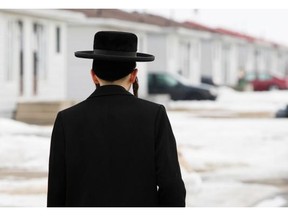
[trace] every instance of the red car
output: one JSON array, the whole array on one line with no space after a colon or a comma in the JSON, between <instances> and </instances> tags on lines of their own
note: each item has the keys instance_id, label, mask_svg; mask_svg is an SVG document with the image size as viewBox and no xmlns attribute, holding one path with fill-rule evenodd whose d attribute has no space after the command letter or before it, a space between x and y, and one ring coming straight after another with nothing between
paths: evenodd
<instances>
[{"instance_id":1,"label":"red car","mask_svg":"<svg viewBox=\"0 0 288 216\"><path fill-rule=\"evenodd\" d=\"M252 73L248 73L245 77L245 79L247 82L252 84L254 91L265 91L279 89L288 89L288 78L281 78L265 73L258 73L260 74Z\"/></svg>"}]
</instances>

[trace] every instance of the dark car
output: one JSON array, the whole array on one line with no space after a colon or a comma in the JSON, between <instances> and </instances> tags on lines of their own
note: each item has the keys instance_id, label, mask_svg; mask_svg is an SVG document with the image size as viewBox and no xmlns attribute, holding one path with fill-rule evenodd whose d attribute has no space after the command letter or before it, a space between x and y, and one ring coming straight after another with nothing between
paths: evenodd
<instances>
[{"instance_id":1,"label":"dark car","mask_svg":"<svg viewBox=\"0 0 288 216\"><path fill-rule=\"evenodd\" d=\"M257 91L264 91L278 89L288 89L288 78L280 78L270 74L266 73L248 73L245 75L245 79L247 82L252 84L254 90Z\"/></svg>"},{"instance_id":2,"label":"dark car","mask_svg":"<svg viewBox=\"0 0 288 216\"><path fill-rule=\"evenodd\" d=\"M201 84L198 86L189 84L187 80L180 76L167 73L148 73L148 90L149 94L169 94L172 100L215 100L217 97L217 93L216 88L210 85L205 84Z\"/></svg>"}]
</instances>

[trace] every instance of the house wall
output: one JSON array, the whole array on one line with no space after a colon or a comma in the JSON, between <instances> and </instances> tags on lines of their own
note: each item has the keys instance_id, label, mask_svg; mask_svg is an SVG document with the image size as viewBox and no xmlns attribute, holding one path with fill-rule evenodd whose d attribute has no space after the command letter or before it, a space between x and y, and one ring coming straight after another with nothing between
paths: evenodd
<instances>
[{"instance_id":1,"label":"house wall","mask_svg":"<svg viewBox=\"0 0 288 216\"><path fill-rule=\"evenodd\" d=\"M200 66L201 56L201 50L200 45L201 47L200 40L198 39L194 38L190 40L190 73L188 78L191 82L193 84L199 84L201 81L201 70Z\"/></svg>"},{"instance_id":2,"label":"house wall","mask_svg":"<svg viewBox=\"0 0 288 216\"><path fill-rule=\"evenodd\" d=\"M47 57L46 74L43 78L39 79L39 86L42 86L39 89L38 100L66 100L67 73L66 50L66 40L65 40L67 32L65 23L57 22L47 22L46 26L47 30L47 40L49 45L51 46L47 46ZM61 51L57 52L56 47L56 29L60 27L60 50Z\"/></svg>"},{"instance_id":3,"label":"house wall","mask_svg":"<svg viewBox=\"0 0 288 216\"><path fill-rule=\"evenodd\" d=\"M287 75L287 63L288 61L287 56L288 58L287 54L287 50L284 49L279 47L277 51L276 58L277 58L277 62L276 65L277 63L275 74L276 74L281 77L285 76L286 73Z\"/></svg>"},{"instance_id":4,"label":"house wall","mask_svg":"<svg viewBox=\"0 0 288 216\"><path fill-rule=\"evenodd\" d=\"M217 84L223 84L224 80L222 74L222 59L223 55L222 50L222 44L221 39L217 37L215 38L214 39L214 57L212 62L212 66L213 68L212 73L213 81Z\"/></svg>"},{"instance_id":5,"label":"house wall","mask_svg":"<svg viewBox=\"0 0 288 216\"><path fill-rule=\"evenodd\" d=\"M149 71L158 72L166 72L168 69L167 61L168 56L167 51L168 47L167 46L167 37L165 34L149 33L148 32L147 41L147 51L155 56L155 60L151 63L147 65L147 69L149 73Z\"/></svg>"},{"instance_id":6,"label":"house wall","mask_svg":"<svg viewBox=\"0 0 288 216\"><path fill-rule=\"evenodd\" d=\"M196 84L200 82L200 65L201 55L200 40L192 36L184 36L174 31L165 34L149 33L147 43L148 48L148 52L155 55L155 61L147 66L149 71L158 72L165 72L175 74L179 74L190 80L191 84Z\"/></svg>"},{"instance_id":7,"label":"house wall","mask_svg":"<svg viewBox=\"0 0 288 216\"><path fill-rule=\"evenodd\" d=\"M72 27L68 27L67 48L67 63L68 61L67 70L67 98L74 100L84 100L95 90L95 86L91 80L90 71L92 67L92 59L85 59L77 58L73 55L75 51L84 50L92 50L93 46L94 33L99 29L91 27L90 28L84 27Z\"/></svg>"},{"instance_id":8,"label":"house wall","mask_svg":"<svg viewBox=\"0 0 288 216\"><path fill-rule=\"evenodd\" d=\"M213 74L213 41L210 39L202 39L201 42L201 74L207 76L212 76Z\"/></svg>"},{"instance_id":9,"label":"house wall","mask_svg":"<svg viewBox=\"0 0 288 216\"><path fill-rule=\"evenodd\" d=\"M178 59L178 68L177 72L181 75L188 79L191 84L199 84L200 82L201 77L200 68L200 62L201 58L200 53L200 40L192 36L188 37L187 36L183 37L180 36L178 40L178 55L177 53Z\"/></svg>"}]
</instances>

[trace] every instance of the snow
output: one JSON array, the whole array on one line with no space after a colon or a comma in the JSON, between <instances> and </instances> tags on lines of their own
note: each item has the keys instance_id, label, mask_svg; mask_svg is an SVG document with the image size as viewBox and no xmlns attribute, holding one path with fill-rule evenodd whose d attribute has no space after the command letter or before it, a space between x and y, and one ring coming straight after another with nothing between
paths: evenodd
<instances>
[{"instance_id":1,"label":"snow","mask_svg":"<svg viewBox=\"0 0 288 216\"><path fill-rule=\"evenodd\" d=\"M257 207L268 207L266 206L273 207L277 207L281 206L285 204L287 204L287 200L280 196L277 196L270 199L266 200L265 200L262 202L258 204L257 203Z\"/></svg>"},{"instance_id":2,"label":"snow","mask_svg":"<svg viewBox=\"0 0 288 216\"><path fill-rule=\"evenodd\" d=\"M173 101L168 104L169 109L184 110L193 110L196 117L195 112L199 115L200 110L204 114L209 113L210 116L215 117L229 117L234 115L238 112L242 113L244 112L261 113L265 113L270 114L270 117L273 117L278 109L285 108L288 103L288 90L283 91L255 92L238 92L230 88L226 87L219 87L218 92L218 97L216 101L192 101L179 101L175 102Z\"/></svg>"},{"instance_id":3,"label":"snow","mask_svg":"<svg viewBox=\"0 0 288 216\"><path fill-rule=\"evenodd\" d=\"M250 206L258 199L279 192L278 187L261 184L263 182L271 182L281 179L288 179L288 133L287 120L271 119L206 119L189 116L189 113L170 112L169 116L178 144L178 149L188 163L190 170L200 175L202 179L201 191L197 193L188 189L187 198L189 206ZM244 183L251 181L253 184Z\"/></svg>"},{"instance_id":4,"label":"snow","mask_svg":"<svg viewBox=\"0 0 288 216\"><path fill-rule=\"evenodd\" d=\"M47 161L48 157L49 147L50 138L52 130L52 126L46 127L48 126L43 127L34 125L30 125L12 120L8 119L0 119L0 160L1 168L33 169L42 170L47 171Z\"/></svg>"},{"instance_id":5,"label":"snow","mask_svg":"<svg viewBox=\"0 0 288 216\"><path fill-rule=\"evenodd\" d=\"M187 192L187 206L253 206L261 207L268 206L287 206L288 158L288 119L279 119L271 118L277 110L285 107L288 102L288 91L258 92L245 92L239 93L227 88L220 88L218 101L210 101L170 102L167 106L168 113L177 142L181 169ZM46 200L48 159L52 126L39 126L26 124L9 119L0 118L0 206L46 206ZM253 118L236 116L242 112L252 113ZM255 117L260 112L266 112L267 114Z\"/></svg>"}]
</instances>

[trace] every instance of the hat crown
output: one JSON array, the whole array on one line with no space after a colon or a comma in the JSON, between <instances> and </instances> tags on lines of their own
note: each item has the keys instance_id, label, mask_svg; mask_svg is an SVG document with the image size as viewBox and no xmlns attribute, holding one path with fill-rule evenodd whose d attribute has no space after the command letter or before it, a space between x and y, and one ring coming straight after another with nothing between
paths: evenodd
<instances>
[{"instance_id":1,"label":"hat crown","mask_svg":"<svg viewBox=\"0 0 288 216\"><path fill-rule=\"evenodd\" d=\"M154 61L155 57L150 54L137 52L137 45L138 39L136 35L132 33L128 32L110 31L99 31L94 35L94 39L93 50L77 51L75 52L75 56L80 58L97 59L105 61L107 60L112 61L128 61L143 62Z\"/></svg>"},{"instance_id":2,"label":"hat crown","mask_svg":"<svg viewBox=\"0 0 288 216\"><path fill-rule=\"evenodd\" d=\"M137 50L137 37L135 34L127 32L105 31L100 31L95 34L94 38L94 42L93 49L96 50L101 50L125 52L136 52Z\"/></svg>"}]
</instances>

